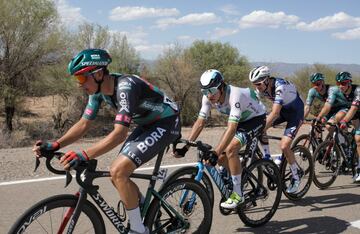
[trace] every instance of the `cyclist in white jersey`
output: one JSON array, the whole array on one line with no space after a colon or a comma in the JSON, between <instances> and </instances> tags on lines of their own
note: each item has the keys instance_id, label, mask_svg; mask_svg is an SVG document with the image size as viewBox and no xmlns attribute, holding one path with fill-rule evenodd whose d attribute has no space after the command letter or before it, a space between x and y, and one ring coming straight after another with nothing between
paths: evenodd
<instances>
[{"instance_id":1,"label":"cyclist in white jersey","mask_svg":"<svg viewBox=\"0 0 360 234\"><path fill-rule=\"evenodd\" d=\"M249 74L249 79L255 86L259 95L265 97L273 102L272 110L267 117L264 131L271 127L284 122L287 122L283 137L280 143L280 147L286 158L290 166L292 174L292 178L290 186L286 189L288 193L296 193L300 185L301 175L299 175L295 157L290 147L292 142L295 137L298 130L302 123L304 115L304 104L299 95L294 85L290 82L280 78L270 77L270 69L266 66L260 66L251 70ZM279 161L278 158L275 163Z\"/></svg>"},{"instance_id":2,"label":"cyclist in white jersey","mask_svg":"<svg viewBox=\"0 0 360 234\"><path fill-rule=\"evenodd\" d=\"M255 91L249 88L241 88L226 84L221 73L216 70L212 69L204 72L200 78L201 92L203 93L202 106L198 118L194 124L190 133L189 140L194 141L198 137L205 125L205 122L213 107L222 113L229 116L227 128L215 149L209 154L209 163L215 166L219 158L219 165L222 165L229 169L232 179L234 187L233 192L228 200L222 203L221 206L228 209L235 209L239 204L243 202L243 198L241 188L241 175L242 169L238 155L238 151L249 142L251 138L261 135L265 126L266 121L265 106L259 100L256 95ZM175 156L184 156L188 149L188 146L184 146L183 148L174 152Z\"/></svg>"}]
</instances>

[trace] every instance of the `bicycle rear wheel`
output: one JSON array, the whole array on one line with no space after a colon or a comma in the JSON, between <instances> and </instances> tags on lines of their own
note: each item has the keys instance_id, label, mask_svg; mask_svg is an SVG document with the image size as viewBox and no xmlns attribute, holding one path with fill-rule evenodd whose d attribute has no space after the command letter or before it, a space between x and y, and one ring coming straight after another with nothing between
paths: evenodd
<instances>
[{"instance_id":1,"label":"bicycle rear wheel","mask_svg":"<svg viewBox=\"0 0 360 234\"><path fill-rule=\"evenodd\" d=\"M319 145L315 152L314 157L314 168L315 172L313 181L316 186L321 189L325 189L332 185L336 179L338 174L339 174L341 158L340 157L340 151L337 146L335 146L332 140L327 140Z\"/></svg>"},{"instance_id":2,"label":"bicycle rear wheel","mask_svg":"<svg viewBox=\"0 0 360 234\"><path fill-rule=\"evenodd\" d=\"M312 156L308 149L303 146L298 145L292 148L292 150L294 153L297 164L299 169L298 173L301 174L301 183L299 189L296 193L287 193L286 191L291 182L292 176L290 166L287 162L287 160L283 160L281 167L281 176L283 183L282 187L284 195L291 200L298 200L302 198L307 193L310 188L314 175L314 165Z\"/></svg>"},{"instance_id":3,"label":"bicycle rear wheel","mask_svg":"<svg viewBox=\"0 0 360 234\"><path fill-rule=\"evenodd\" d=\"M212 220L212 207L206 191L200 183L188 178L183 178L174 181L162 189L159 194L165 202L171 206L169 207L161 200L159 200L156 196L151 203L145 218L144 224L149 228L152 233L158 233L162 234L171 232L176 233L209 233L211 228ZM186 199L183 199L183 193L187 194ZM176 212L176 213L172 211L173 208Z\"/></svg>"},{"instance_id":4,"label":"bicycle rear wheel","mask_svg":"<svg viewBox=\"0 0 360 234\"><path fill-rule=\"evenodd\" d=\"M74 209L78 200L78 196L62 194L47 198L39 202L27 210L16 222L10 229L9 233L34 233L38 234L43 233L66 233L71 221L65 219L66 215L71 213L72 209ZM87 233L104 234L106 233L103 218L99 212L93 204L86 200L83 204L79 218L75 227L74 228L73 233Z\"/></svg>"},{"instance_id":5,"label":"bicycle rear wheel","mask_svg":"<svg viewBox=\"0 0 360 234\"><path fill-rule=\"evenodd\" d=\"M240 219L242 220L245 225L252 227L257 227L265 224L273 217L279 205L282 193L281 185L282 186L279 169L274 162L264 159L260 159L251 164L248 168L244 168L242 183L243 194L245 199L245 203L241 204L237 211ZM260 172L262 176L258 176Z\"/></svg>"}]
</instances>

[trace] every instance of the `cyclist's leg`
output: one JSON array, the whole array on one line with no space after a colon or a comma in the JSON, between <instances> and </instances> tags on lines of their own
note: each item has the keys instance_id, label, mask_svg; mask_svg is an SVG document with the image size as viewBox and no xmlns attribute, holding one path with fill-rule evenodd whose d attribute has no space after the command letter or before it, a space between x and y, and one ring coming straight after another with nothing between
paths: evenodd
<instances>
[{"instance_id":1,"label":"cyclist's leg","mask_svg":"<svg viewBox=\"0 0 360 234\"><path fill-rule=\"evenodd\" d=\"M354 179L356 182L360 182L360 122L359 118L360 116L360 112L358 111L354 118L352 120L353 126L354 124L355 132L355 136L354 136L357 147L357 149L358 161L356 174Z\"/></svg>"},{"instance_id":2,"label":"cyclist's leg","mask_svg":"<svg viewBox=\"0 0 360 234\"><path fill-rule=\"evenodd\" d=\"M159 121L149 126L144 126L136 128L133 133L126 142L120 153L120 156L112 163L110 171L112 180L119 193L121 198L123 201L128 212L131 229L140 233L144 232L145 228L142 223L138 201L138 188L135 183L130 180L130 176L136 168L140 166L151 159L155 156L168 145L178 138L180 134L180 124L176 115Z\"/></svg>"},{"instance_id":3,"label":"cyclist's leg","mask_svg":"<svg viewBox=\"0 0 360 234\"><path fill-rule=\"evenodd\" d=\"M343 119L346 114L348 110L348 108L338 108L337 110L332 113L332 115L327 115L328 119L328 122L334 124L338 123L339 121ZM328 125L326 125L326 127L330 135L332 135L335 129L335 127Z\"/></svg>"}]
</instances>

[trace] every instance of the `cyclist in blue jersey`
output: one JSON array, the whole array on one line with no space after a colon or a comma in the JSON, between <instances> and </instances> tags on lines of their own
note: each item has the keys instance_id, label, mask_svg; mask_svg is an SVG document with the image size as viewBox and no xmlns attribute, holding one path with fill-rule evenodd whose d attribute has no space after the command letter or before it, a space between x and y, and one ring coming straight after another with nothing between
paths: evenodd
<instances>
[{"instance_id":1,"label":"cyclist in blue jersey","mask_svg":"<svg viewBox=\"0 0 360 234\"><path fill-rule=\"evenodd\" d=\"M286 191L289 193L296 193L299 188L301 180L301 176L298 172L298 168L294 154L290 147L292 142L295 137L298 130L302 123L304 115L304 105L294 85L290 82L281 78L270 77L270 69L266 66L260 66L252 69L249 74L249 79L255 87L260 97L265 97L273 102L272 109L266 119L266 124L264 132L272 126L285 122L287 123L282 139L280 143L280 147L286 158L290 166L292 174L292 179L290 184ZM281 159L277 158L274 163L279 164Z\"/></svg>"},{"instance_id":2,"label":"cyclist in blue jersey","mask_svg":"<svg viewBox=\"0 0 360 234\"><path fill-rule=\"evenodd\" d=\"M355 133L355 139L357 146L358 161L357 172L353 179L356 182L360 182L360 125L359 121L360 115L360 107L359 109L360 101L360 86L352 84L352 75L348 72L339 72L336 76L336 80L338 88L333 90L329 95L328 100L329 104L336 102L336 101L342 103L347 108L338 116L340 128L345 129L347 128L347 123L351 120L356 130Z\"/></svg>"},{"instance_id":3,"label":"cyclist in blue jersey","mask_svg":"<svg viewBox=\"0 0 360 234\"><path fill-rule=\"evenodd\" d=\"M229 116L228 121L227 128L221 138L218 145L211 153L209 162L215 166L219 158L219 164L229 169L233 183L233 191L229 198L225 202L221 203L221 207L228 209L234 209L244 201L241 189L241 174L242 170L240 161L238 155L238 151L254 137L260 136L265 125L265 107L258 99L254 90L247 88L241 88L226 84L221 73L213 68L202 73L200 80L201 91L203 95L202 100L202 106L198 117L192 128L189 138L190 141L195 141L203 129L212 108L214 108L221 113ZM174 151L175 156L184 156L188 150L188 146L182 147L184 148Z\"/></svg>"},{"instance_id":4,"label":"cyclist in blue jersey","mask_svg":"<svg viewBox=\"0 0 360 234\"><path fill-rule=\"evenodd\" d=\"M98 112L101 102L105 102L117 110L114 122L114 130L104 138L89 148L77 152L71 151L67 152L60 160L65 170L75 167L82 161L93 159L109 151L121 143L124 142L117 158L113 162L110 169L111 179L125 205L129 217L130 233L149 233L148 228L143 225L139 207L140 192L136 184L129 179L134 170L155 156L168 145L180 137L179 111L176 104L169 99L160 89L135 75L110 74L107 67L112 61L107 51L99 49L88 49L82 51L72 59L68 66L68 72L76 78L80 86L90 97L82 118L70 128L64 135L54 142L38 141L34 146L33 150L37 156L41 156L41 152L48 151L55 151L72 143L81 138L89 129ZM132 122L137 126L127 138L129 127Z\"/></svg>"}]
</instances>

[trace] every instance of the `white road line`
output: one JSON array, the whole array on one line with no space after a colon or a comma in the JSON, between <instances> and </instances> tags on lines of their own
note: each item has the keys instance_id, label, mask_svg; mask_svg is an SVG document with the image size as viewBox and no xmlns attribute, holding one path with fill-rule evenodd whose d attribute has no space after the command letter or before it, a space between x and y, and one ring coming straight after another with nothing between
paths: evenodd
<instances>
[{"instance_id":1,"label":"white road line","mask_svg":"<svg viewBox=\"0 0 360 234\"><path fill-rule=\"evenodd\" d=\"M4 182L0 183L0 186L14 185L19 184L29 183L38 182L49 181L63 179L66 177L64 176L55 176L53 177L48 177L36 179L23 180ZM196 163L187 163L186 164L182 164L166 165L160 167L162 168L170 168L187 166L196 165ZM144 168L140 168L134 171L137 171L135 172L142 171L152 170L155 168L153 167L146 167Z\"/></svg>"},{"instance_id":2,"label":"white road line","mask_svg":"<svg viewBox=\"0 0 360 234\"><path fill-rule=\"evenodd\" d=\"M53 177L48 177L36 179L23 180L4 182L0 183L0 186L3 186L21 184L37 182L49 181L63 179L66 177L64 176L55 176ZM184 164L180 164L166 165L160 167L162 168L170 168L187 166L196 165L196 163L186 163ZM155 168L153 167L147 167L143 168L140 168L134 171L142 171L151 170ZM281 155L279 154L276 154L272 155L273 158Z\"/></svg>"},{"instance_id":3,"label":"white road line","mask_svg":"<svg viewBox=\"0 0 360 234\"><path fill-rule=\"evenodd\" d=\"M358 220L350 223L352 227L354 227L360 229L360 220Z\"/></svg>"}]
</instances>

